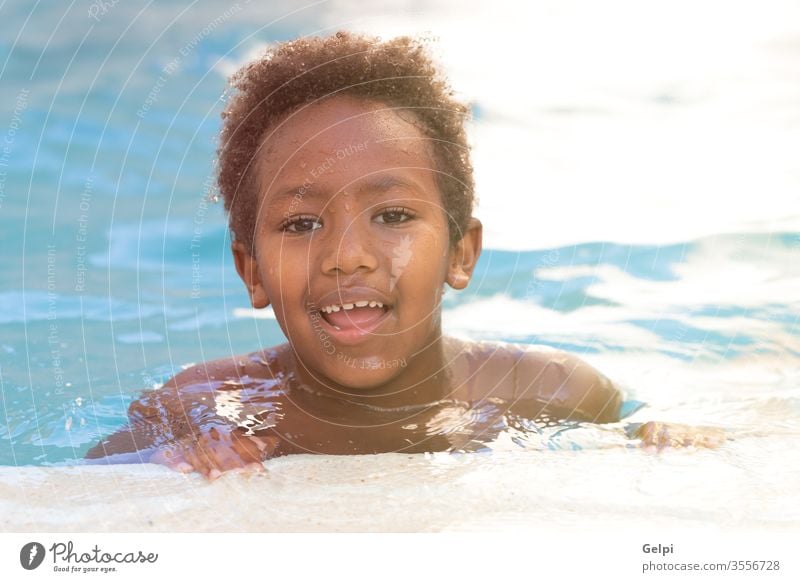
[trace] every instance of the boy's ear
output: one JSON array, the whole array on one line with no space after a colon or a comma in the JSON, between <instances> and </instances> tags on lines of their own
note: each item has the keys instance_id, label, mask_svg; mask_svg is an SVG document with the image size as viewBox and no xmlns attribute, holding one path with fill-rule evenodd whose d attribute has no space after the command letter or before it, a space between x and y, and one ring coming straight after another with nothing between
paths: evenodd
<instances>
[{"instance_id":1,"label":"boy's ear","mask_svg":"<svg viewBox=\"0 0 800 582\"><path fill-rule=\"evenodd\" d=\"M470 221L462 239L455 244L450 251L448 271L446 280L450 287L458 290L466 288L471 278L482 249L482 224L478 219L473 217Z\"/></svg>"},{"instance_id":2,"label":"boy's ear","mask_svg":"<svg viewBox=\"0 0 800 582\"><path fill-rule=\"evenodd\" d=\"M265 308L271 303L262 282L256 259L251 254L245 245L240 241L232 241L232 251L237 272L243 281L248 291L250 297L251 303L254 308Z\"/></svg>"}]
</instances>

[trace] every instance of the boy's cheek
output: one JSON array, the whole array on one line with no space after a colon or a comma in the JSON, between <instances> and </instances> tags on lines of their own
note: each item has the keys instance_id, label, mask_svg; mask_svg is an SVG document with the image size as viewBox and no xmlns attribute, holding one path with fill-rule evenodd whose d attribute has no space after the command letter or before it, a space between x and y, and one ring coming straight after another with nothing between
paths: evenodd
<instances>
[{"instance_id":1,"label":"boy's cheek","mask_svg":"<svg viewBox=\"0 0 800 582\"><path fill-rule=\"evenodd\" d=\"M446 223L440 225L426 222L417 229L414 237L414 248L424 253L435 252L437 258L442 257L445 249L448 238L447 227Z\"/></svg>"},{"instance_id":2,"label":"boy's cheek","mask_svg":"<svg viewBox=\"0 0 800 582\"><path fill-rule=\"evenodd\" d=\"M405 265L406 270L422 273L423 272L430 274L439 273L443 274L447 267L447 255L446 248L435 234L425 232L408 242L402 241L393 248L390 258L394 265L401 264ZM434 283L429 280L430 285Z\"/></svg>"}]
</instances>

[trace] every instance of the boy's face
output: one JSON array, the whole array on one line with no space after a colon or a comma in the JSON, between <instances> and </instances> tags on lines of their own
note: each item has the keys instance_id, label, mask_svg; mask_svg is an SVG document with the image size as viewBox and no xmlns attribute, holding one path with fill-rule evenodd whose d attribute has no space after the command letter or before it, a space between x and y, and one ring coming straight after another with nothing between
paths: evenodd
<instances>
[{"instance_id":1,"label":"boy's face","mask_svg":"<svg viewBox=\"0 0 800 582\"><path fill-rule=\"evenodd\" d=\"M440 301L445 281L455 288L465 288L480 250L480 223L475 221L462 242L450 248L447 215L435 182L436 170L425 138L408 113L396 113L385 105L339 96L304 108L269 133L259 153L256 170L260 185L259 217L251 256L240 242L233 245L237 268L248 288L255 308L272 304L277 319L304 368L320 382L355 388L377 387L406 372L414 355L440 339Z\"/></svg>"}]
</instances>

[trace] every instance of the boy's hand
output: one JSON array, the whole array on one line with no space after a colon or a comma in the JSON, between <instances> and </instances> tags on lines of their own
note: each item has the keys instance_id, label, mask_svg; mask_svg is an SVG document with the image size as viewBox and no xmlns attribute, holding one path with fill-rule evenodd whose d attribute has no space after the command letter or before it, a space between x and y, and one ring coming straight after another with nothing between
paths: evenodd
<instances>
[{"instance_id":1,"label":"boy's hand","mask_svg":"<svg viewBox=\"0 0 800 582\"><path fill-rule=\"evenodd\" d=\"M193 434L187 435L177 441L161 447L151 456L150 462L162 464L182 473L197 471L212 482L224 472L233 470L246 473L266 473L262 463L274 452L276 443L273 437L247 436L232 428L222 427L214 427L198 435Z\"/></svg>"},{"instance_id":2,"label":"boy's hand","mask_svg":"<svg viewBox=\"0 0 800 582\"><path fill-rule=\"evenodd\" d=\"M666 447L687 447L692 446L696 447L715 448L721 446L727 440L723 429L708 427L697 427L679 424L649 421L643 424L634 430L631 435L634 438L641 438L641 447L655 447L660 450Z\"/></svg>"}]
</instances>

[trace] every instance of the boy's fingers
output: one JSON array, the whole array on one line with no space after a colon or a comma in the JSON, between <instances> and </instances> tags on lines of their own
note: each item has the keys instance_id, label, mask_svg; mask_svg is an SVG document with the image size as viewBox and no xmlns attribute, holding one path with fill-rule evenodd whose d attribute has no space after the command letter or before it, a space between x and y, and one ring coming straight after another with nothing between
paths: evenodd
<instances>
[{"instance_id":1,"label":"boy's fingers","mask_svg":"<svg viewBox=\"0 0 800 582\"><path fill-rule=\"evenodd\" d=\"M255 462L259 463L265 458L264 451L268 449L269 445L261 441L258 437L254 437L243 435L235 431L231 436L231 445L232 453L238 456L238 460L242 463L242 466Z\"/></svg>"},{"instance_id":2,"label":"boy's fingers","mask_svg":"<svg viewBox=\"0 0 800 582\"><path fill-rule=\"evenodd\" d=\"M149 462L164 465L172 470L178 471L184 473L189 472L193 469L186 461L185 457L177 449L169 448L167 449L159 449L151 455Z\"/></svg>"},{"instance_id":3,"label":"boy's fingers","mask_svg":"<svg viewBox=\"0 0 800 582\"><path fill-rule=\"evenodd\" d=\"M219 461L213 449L202 435L194 444L189 454L191 458L190 461L193 466L206 477L209 477L210 472L219 466Z\"/></svg>"},{"instance_id":4,"label":"boy's fingers","mask_svg":"<svg viewBox=\"0 0 800 582\"><path fill-rule=\"evenodd\" d=\"M256 442L249 439L241 440L236 442L236 450L239 454L242 460L246 463L256 462L261 460L261 450Z\"/></svg>"},{"instance_id":5,"label":"boy's fingers","mask_svg":"<svg viewBox=\"0 0 800 582\"><path fill-rule=\"evenodd\" d=\"M215 429L207 433L186 436L175 445L158 449L151 457L151 462L160 463L182 473L197 471L210 481L214 481L227 471L237 471L245 473L266 473L262 463L266 451L272 451L271 441L243 435L235 431L228 432Z\"/></svg>"},{"instance_id":6,"label":"boy's fingers","mask_svg":"<svg viewBox=\"0 0 800 582\"><path fill-rule=\"evenodd\" d=\"M229 472L245 475L250 475L262 473L266 473L266 471L260 463L249 463L245 465L231 470Z\"/></svg>"},{"instance_id":7,"label":"boy's fingers","mask_svg":"<svg viewBox=\"0 0 800 582\"><path fill-rule=\"evenodd\" d=\"M637 428L633 434L635 436L641 438L643 442L652 442L655 440L654 438L658 433L659 426L657 422L650 421L641 425Z\"/></svg>"},{"instance_id":8,"label":"boy's fingers","mask_svg":"<svg viewBox=\"0 0 800 582\"><path fill-rule=\"evenodd\" d=\"M206 477L208 477L209 472L214 468L205 449L192 448L185 451L187 463L191 465L194 469Z\"/></svg>"},{"instance_id":9,"label":"boy's fingers","mask_svg":"<svg viewBox=\"0 0 800 582\"><path fill-rule=\"evenodd\" d=\"M714 448L722 445L727 440L724 431L718 428L706 427L694 427L685 425L648 422L639 427L634 434L640 438L642 447L657 447L659 451L665 448L696 447Z\"/></svg>"},{"instance_id":10,"label":"boy's fingers","mask_svg":"<svg viewBox=\"0 0 800 582\"><path fill-rule=\"evenodd\" d=\"M248 438L242 436L237 433L232 433L209 444L209 454L215 467L224 471L244 468L250 463L262 461L257 446Z\"/></svg>"},{"instance_id":11,"label":"boy's fingers","mask_svg":"<svg viewBox=\"0 0 800 582\"><path fill-rule=\"evenodd\" d=\"M213 444L211 448L211 454L217 468L224 470L230 470L243 467L247 464L242 454L236 447L235 443L227 442Z\"/></svg>"},{"instance_id":12,"label":"boy's fingers","mask_svg":"<svg viewBox=\"0 0 800 582\"><path fill-rule=\"evenodd\" d=\"M190 473L194 471L194 468L189 464L185 462L177 466L175 469L180 472L186 474L186 473Z\"/></svg>"},{"instance_id":13,"label":"boy's fingers","mask_svg":"<svg viewBox=\"0 0 800 582\"><path fill-rule=\"evenodd\" d=\"M179 460L175 460L165 464L166 466L175 471L183 473L187 473L192 471L193 469L192 465L186 461L182 456Z\"/></svg>"},{"instance_id":14,"label":"boy's fingers","mask_svg":"<svg viewBox=\"0 0 800 582\"><path fill-rule=\"evenodd\" d=\"M706 433L697 435L696 440L698 440L700 445L709 448L715 448L720 446L726 442L726 436L723 430L717 429L709 429Z\"/></svg>"}]
</instances>

